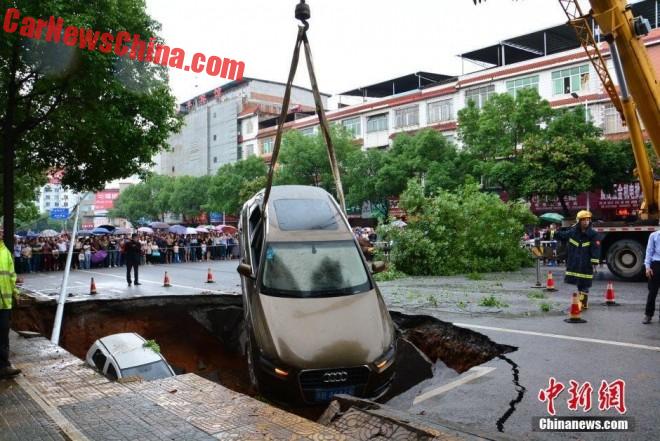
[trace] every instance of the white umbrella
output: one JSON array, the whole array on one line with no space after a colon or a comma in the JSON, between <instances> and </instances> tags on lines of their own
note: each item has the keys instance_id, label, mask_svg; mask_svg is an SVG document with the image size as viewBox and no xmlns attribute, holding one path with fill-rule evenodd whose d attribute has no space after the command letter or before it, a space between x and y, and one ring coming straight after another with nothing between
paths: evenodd
<instances>
[{"instance_id":1,"label":"white umbrella","mask_svg":"<svg viewBox=\"0 0 660 441\"><path fill-rule=\"evenodd\" d=\"M50 229L45 229L47 230L42 231L40 235L43 237L54 237L59 235L59 233L54 230Z\"/></svg>"},{"instance_id":2,"label":"white umbrella","mask_svg":"<svg viewBox=\"0 0 660 441\"><path fill-rule=\"evenodd\" d=\"M138 228L138 231L141 232L149 234L153 234L153 229L148 227L142 227Z\"/></svg>"},{"instance_id":3,"label":"white umbrella","mask_svg":"<svg viewBox=\"0 0 660 441\"><path fill-rule=\"evenodd\" d=\"M207 233L209 232L208 229L202 226L198 226L195 230L198 232L203 233Z\"/></svg>"},{"instance_id":4,"label":"white umbrella","mask_svg":"<svg viewBox=\"0 0 660 441\"><path fill-rule=\"evenodd\" d=\"M191 235L195 235L197 234L197 230L194 228L188 227L186 228L186 232L185 234Z\"/></svg>"}]
</instances>

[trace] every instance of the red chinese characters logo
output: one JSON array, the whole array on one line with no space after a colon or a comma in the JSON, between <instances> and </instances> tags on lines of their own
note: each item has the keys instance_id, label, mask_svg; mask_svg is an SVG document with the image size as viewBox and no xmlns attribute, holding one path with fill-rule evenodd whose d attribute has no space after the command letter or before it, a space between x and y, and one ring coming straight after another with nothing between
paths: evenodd
<instances>
[{"instance_id":1,"label":"red chinese characters logo","mask_svg":"<svg viewBox=\"0 0 660 441\"><path fill-rule=\"evenodd\" d=\"M577 411L579 407L583 407L583 412L587 412L592 408L591 399L593 388L588 381L581 385L577 382L573 380L570 380L570 386L568 390L570 397L567 401L568 409L573 411Z\"/></svg>"},{"instance_id":2,"label":"red chinese characters logo","mask_svg":"<svg viewBox=\"0 0 660 441\"><path fill-rule=\"evenodd\" d=\"M625 380L618 379L608 384L605 380L602 380L598 392L599 406L599 410L609 410L610 408L614 408L621 414L625 414L627 410L625 404Z\"/></svg>"},{"instance_id":3,"label":"red chinese characters logo","mask_svg":"<svg viewBox=\"0 0 660 441\"><path fill-rule=\"evenodd\" d=\"M625 404L625 380L618 379L609 383L603 379L598 390L598 410L604 411L614 408L621 414L625 414L627 410ZM592 404L592 395L594 390L590 382L585 382L582 384L574 380L570 380L569 385L568 392L570 396L566 401L568 409L572 411L578 411L581 407L584 413L591 410ZM565 388L564 384L557 381L554 377L550 377L548 388L539 390L538 399L542 402L547 403L547 413L554 416L556 412L554 401L561 393Z\"/></svg>"},{"instance_id":4,"label":"red chinese characters logo","mask_svg":"<svg viewBox=\"0 0 660 441\"><path fill-rule=\"evenodd\" d=\"M549 387L546 389L542 389L539 391L538 398L541 402L547 402L547 410L550 415L555 415L555 411L554 400L562 392L565 387L561 382L557 382L554 377L550 377L549 382Z\"/></svg>"}]
</instances>

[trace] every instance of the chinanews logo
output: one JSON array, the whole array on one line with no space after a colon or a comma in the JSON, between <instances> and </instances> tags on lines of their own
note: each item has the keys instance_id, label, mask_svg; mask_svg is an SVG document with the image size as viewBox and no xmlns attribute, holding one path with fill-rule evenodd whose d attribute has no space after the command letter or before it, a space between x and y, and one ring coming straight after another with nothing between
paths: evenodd
<instances>
[{"instance_id":1,"label":"chinanews logo","mask_svg":"<svg viewBox=\"0 0 660 441\"><path fill-rule=\"evenodd\" d=\"M51 16L47 20L34 18L29 16L22 16L20 10L15 8L9 8L5 13L3 23L4 32L10 34L18 33L22 37L56 43L62 43L67 46L108 54L113 53L120 57L125 57L142 62L147 62L198 73L205 72L209 75L234 80L242 80L245 67L244 62L212 55L207 58L203 53L197 53L193 55L189 64L185 64L186 54L183 49L158 43L155 38L151 38L147 44L137 33L132 35L126 31L122 31L115 33L95 31L84 27L66 26L64 19Z\"/></svg>"}]
</instances>

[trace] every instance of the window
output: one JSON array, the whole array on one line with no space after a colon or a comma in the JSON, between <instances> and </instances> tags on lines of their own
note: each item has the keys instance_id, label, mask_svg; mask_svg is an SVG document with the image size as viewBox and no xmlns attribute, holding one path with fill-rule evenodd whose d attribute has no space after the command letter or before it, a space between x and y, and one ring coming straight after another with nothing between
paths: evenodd
<instances>
[{"instance_id":1,"label":"window","mask_svg":"<svg viewBox=\"0 0 660 441\"><path fill-rule=\"evenodd\" d=\"M216 118L216 112L213 112L213 118Z\"/></svg>"},{"instance_id":2,"label":"window","mask_svg":"<svg viewBox=\"0 0 660 441\"><path fill-rule=\"evenodd\" d=\"M50 207L50 203L48 202L46 202L45 205L46 208L49 208Z\"/></svg>"},{"instance_id":3,"label":"window","mask_svg":"<svg viewBox=\"0 0 660 441\"><path fill-rule=\"evenodd\" d=\"M267 295L302 298L324 297L355 294L368 291L372 288L358 249L353 241L270 242L267 246L265 257L262 284L262 292Z\"/></svg>"},{"instance_id":4,"label":"window","mask_svg":"<svg viewBox=\"0 0 660 441\"><path fill-rule=\"evenodd\" d=\"M138 377L148 381L151 380L166 378L172 376L171 372L167 364L162 360L151 363L122 369L121 372L123 377L137 376Z\"/></svg>"},{"instance_id":5,"label":"window","mask_svg":"<svg viewBox=\"0 0 660 441\"><path fill-rule=\"evenodd\" d=\"M362 136L361 131L361 124L360 119L359 117L353 118L341 121L342 126L346 128L349 133L351 133L354 138L358 138Z\"/></svg>"},{"instance_id":6,"label":"window","mask_svg":"<svg viewBox=\"0 0 660 441\"><path fill-rule=\"evenodd\" d=\"M213 137L213 141L216 141L217 139L217 135L214 134Z\"/></svg>"},{"instance_id":7,"label":"window","mask_svg":"<svg viewBox=\"0 0 660 441\"><path fill-rule=\"evenodd\" d=\"M97 349L93 355L91 360L95 363L94 364L99 371L102 371L105 365L107 359L105 355L102 353L100 349Z\"/></svg>"},{"instance_id":8,"label":"window","mask_svg":"<svg viewBox=\"0 0 660 441\"><path fill-rule=\"evenodd\" d=\"M388 121L387 114L381 114L373 116L367 118L367 133L372 133L376 132L385 131L388 129Z\"/></svg>"},{"instance_id":9,"label":"window","mask_svg":"<svg viewBox=\"0 0 660 441\"><path fill-rule=\"evenodd\" d=\"M539 78L538 74L533 76L527 77L510 80L506 82L507 92L515 98L517 91L526 88L532 88L538 91L539 82Z\"/></svg>"},{"instance_id":10,"label":"window","mask_svg":"<svg viewBox=\"0 0 660 441\"><path fill-rule=\"evenodd\" d=\"M334 208L327 200L321 199L281 199L273 202L280 229L284 231L301 230L337 230L338 226L338 220Z\"/></svg>"},{"instance_id":11,"label":"window","mask_svg":"<svg viewBox=\"0 0 660 441\"><path fill-rule=\"evenodd\" d=\"M607 134L625 132L626 130L623 124L620 116L613 104L609 103L605 105L603 117L603 132Z\"/></svg>"},{"instance_id":12,"label":"window","mask_svg":"<svg viewBox=\"0 0 660 441\"><path fill-rule=\"evenodd\" d=\"M44 191L45 192L50 192L51 190L50 186L45 186Z\"/></svg>"},{"instance_id":13,"label":"window","mask_svg":"<svg viewBox=\"0 0 660 441\"><path fill-rule=\"evenodd\" d=\"M395 128L399 128L416 125L419 123L419 106L413 106L407 108L399 109L395 110Z\"/></svg>"},{"instance_id":14,"label":"window","mask_svg":"<svg viewBox=\"0 0 660 441\"><path fill-rule=\"evenodd\" d=\"M452 100L442 100L444 101L439 101L428 104L428 122L430 123L442 121L449 121L453 119Z\"/></svg>"},{"instance_id":15,"label":"window","mask_svg":"<svg viewBox=\"0 0 660 441\"><path fill-rule=\"evenodd\" d=\"M214 156L213 159L213 163L217 163L217 156Z\"/></svg>"},{"instance_id":16,"label":"window","mask_svg":"<svg viewBox=\"0 0 660 441\"><path fill-rule=\"evenodd\" d=\"M63 207L68 207L68 203L66 202L64 202L63 205Z\"/></svg>"},{"instance_id":17,"label":"window","mask_svg":"<svg viewBox=\"0 0 660 441\"><path fill-rule=\"evenodd\" d=\"M54 202L54 207L59 207L59 202Z\"/></svg>"},{"instance_id":18,"label":"window","mask_svg":"<svg viewBox=\"0 0 660 441\"><path fill-rule=\"evenodd\" d=\"M253 129L253 121L250 119L246 120L245 129L246 134L252 133Z\"/></svg>"},{"instance_id":19,"label":"window","mask_svg":"<svg viewBox=\"0 0 660 441\"><path fill-rule=\"evenodd\" d=\"M172 173L176 172L175 171L175 166L172 166L171 169Z\"/></svg>"},{"instance_id":20,"label":"window","mask_svg":"<svg viewBox=\"0 0 660 441\"><path fill-rule=\"evenodd\" d=\"M113 380L117 380L117 373L115 368L113 364L111 363L110 363L107 370L107 375L108 379Z\"/></svg>"},{"instance_id":21,"label":"window","mask_svg":"<svg viewBox=\"0 0 660 441\"><path fill-rule=\"evenodd\" d=\"M249 144L244 147L246 155L246 157L249 157L255 154L253 146L253 144Z\"/></svg>"},{"instance_id":22,"label":"window","mask_svg":"<svg viewBox=\"0 0 660 441\"><path fill-rule=\"evenodd\" d=\"M305 136L313 136L315 131L315 127L309 127L298 130L300 133Z\"/></svg>"},{"instance_id":23,"label":"window","mask_svg":"<svg viewBox=\"0 0 660 441\"><path fill-rule=\"evenodd\" d=\"M585 64L585 65L564 69L558 71L552 72L553 91L553 95L569 94L574 92L578 92L589 89L589 65Z\"/></svg>"},{"instance_id":24,"label":"window","mask_svg":"<svg viewBox=\"0 0 660 441\"><path fill-rule=\"evenodd\" d=\"M490 85L486 86L472 89L466 91L465 95L465 99L466 103L472 101L476 104L477 108L481 109L485 103L491 96L495 94L495 85Z\"/></svg>"},{"instance_id":25,"label":"window","mask_svg":"<svg viewBox=\"0 0 660 441\"><path fill-rule=\"evenodd\" d=\"M46 200L50 200L50 195L45 195L44 198Z\"/></svg>"},{"instance_id":26,"label":"window","mask_svg":"<svg viewBox=\"0 0 660 441\"><path fill-rule=\"evenodd\" d=\"M270 153L272 152L273 146L273 138L266 140L263 141L262 148L262 152L263 154Z\"/></svg>"}]
</instances>

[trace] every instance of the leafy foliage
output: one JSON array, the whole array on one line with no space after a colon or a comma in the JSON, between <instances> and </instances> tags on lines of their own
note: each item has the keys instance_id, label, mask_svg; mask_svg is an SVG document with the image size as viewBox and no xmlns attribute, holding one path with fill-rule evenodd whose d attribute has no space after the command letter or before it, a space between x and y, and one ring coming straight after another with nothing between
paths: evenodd
<instances>
[{"instance_id":1,"label":"leafy foliage","mask_svg":"<svg viewBox=\"0 0 660 441\"><path fill-rule=\"evenodd\" d=\"M409 275L442 275L513 270L530 263L527 254L519 245L519 239L523 233L523 225L533 223L534 218L527 208L519 203L503 203L497 195L481 193L475 183L469 183L453 192L439 189L434 197L425 197L421 186L412 180L403 195L400 204L409 214L408 226L404 229L386 226L380 226L380 233L395 242L389 256L397 268Z\"/></svg>"},{"instance_id":2,"label":"leafy foliage","mask_svg":"<svg viewBox=\"0 0 660 441\"><path fill-rule=\"evenodd\" d=\"M231 164L227 164L221 167L209 182L205 208L210 211L217 211L229 213L238 213L244 202L255 193L265 186L265 181L267 173L267 169L262 159L256 156L251 156L246 160Z\"/></svg>"},{"instance_id":3,"label":"leafy foliage","mask_svg":"<svg viewBox=\"0 0 660 441\"><path fill-rule=\"evenodd\" d=\"M154 340L153 339L148 339L150 340L146 340L142 347L148 348L152 350L156 353L160 353L161 351L159 344Z\"/></svg>"},{"instance_id":4,"label":"leafy foliage","mask_svg":"<svg viewBox=\"0 0 660 441\"><path fill-rule=\"evenodd\" d=\"M106 181L138 173L165 144L167 137L181 126L176 112L175 101L167 83L167 67L71 46L24 37L17 33L3 33L0 43L0 132L3 148L3 163L11 165L15 161L16 176L45 174L49 170L63 171L62 184L75 190L91 190L102 188ZM145 42L156 36L161 26L147 15L145 0L72 2L61 0L47 0L36 2L20 2L22 16L41 17L61 17L67 25L114 33L121 29L139 35ZM14 198L8 188L0 188L5 197ZM10 209L5 215L13 217Z\"/></svg>"}]
</instances>

